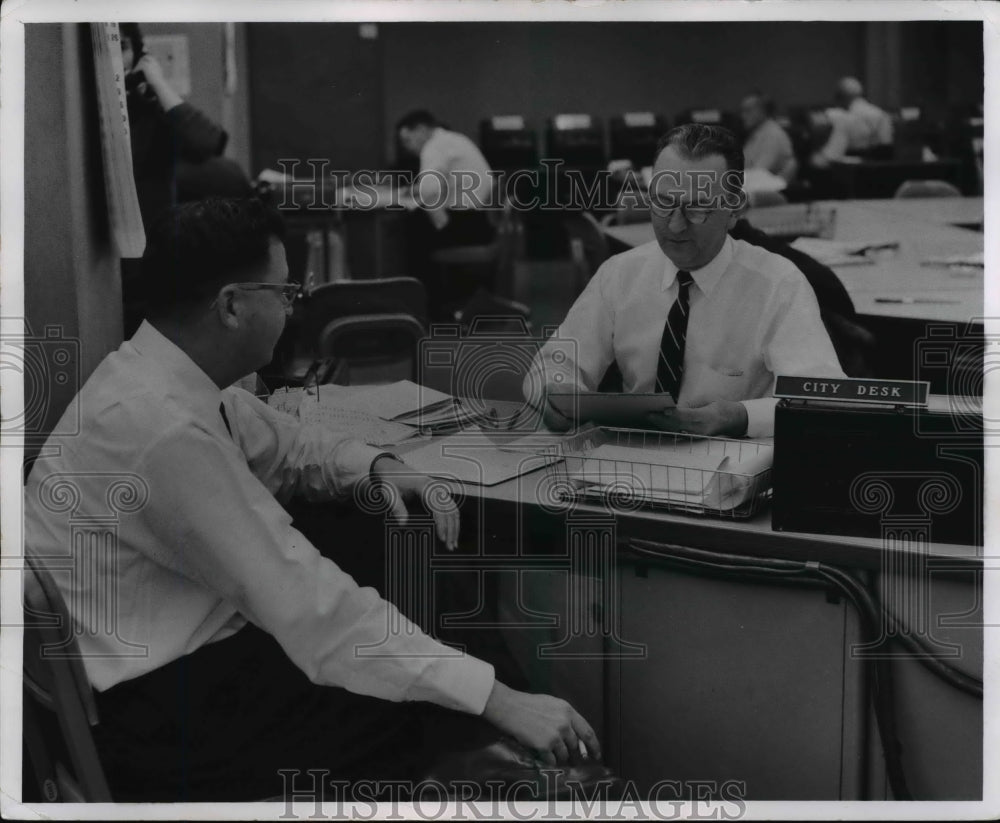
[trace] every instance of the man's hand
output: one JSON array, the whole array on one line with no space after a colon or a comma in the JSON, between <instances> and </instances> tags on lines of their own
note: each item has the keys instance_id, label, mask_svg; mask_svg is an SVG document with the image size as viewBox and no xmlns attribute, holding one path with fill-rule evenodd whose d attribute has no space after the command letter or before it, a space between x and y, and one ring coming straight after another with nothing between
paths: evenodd
<instances>
[{"instance_id":1,"label":"man's hand","mask_svg":"<svg viewBox=\"0 0 1000 823\"><path fill-rule=\"evenodd\" d=\"M372 473L388 487L387 492L392 505L392 514L403 525L409 520L406 502L419 500L434 517L437 535L450 551L456 548L460 529L459 512L453 500L441 484L432 482L431 478L419 473L395 457L384 456L377 459L372 466Z\"/></svg>"},{"instance_id":2,"label":"man's hand","mask_svg":"<svg viewBox=\"0 0 1000 823\"><path fill-rule=\"evenodd\" d=\"M496 727L512 736L537 754L538 758L550 766L559 763L577 763L586 758L601 759L601 748L596 735L586 720L565 701L549 695L531 694L513 690L498 681L496 681L482 716Z\"/></svg>"},{"instance_id":3,"label":"man's hand","mask_svg":"<svg viewBox=\"0 0 1000 823\"><path fill-rule=\"evenodd\" d=\"M133 70L142 72L147 82L156 94L163 109L167 111L183 102L181 97L176 93L166 80L159 62L152 55L146 54L136 64Z\"/></svg>"},{"instance_id":4,"label":"man's hand","mask_svg":"<svg viewBox=\"0 0 1000 823\"><path fill-rule=\"evenodd\" d=\"M745 406L741 402L720 400L696 407L678 407L650 413L647 417L647 422L655 428L666 431L689 433L703 436L721 435L740 437L747 433L748 418Z\"/></svg>"}]
</instances>

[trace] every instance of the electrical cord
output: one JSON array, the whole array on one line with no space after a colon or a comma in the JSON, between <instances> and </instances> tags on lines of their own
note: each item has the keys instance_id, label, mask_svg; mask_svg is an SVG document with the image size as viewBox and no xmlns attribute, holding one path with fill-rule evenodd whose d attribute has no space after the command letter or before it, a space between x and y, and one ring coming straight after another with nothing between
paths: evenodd
<instances>
[{"instance_id":1,"label":"electrical cord","mask_svg":"<svg viewBox=\"0 0 1000 823\"><path fill-rule=\"evenodd\" d=\"M982 698L982 681L936 658L925 644L904 632L897 631L900 623L878 600L868 587L852 575L839 568L814 561L796 561L773 558L753 558L631 539L624 544L626 549L637 556L691 571L709 571L720 576L759 579L773 582L834 588L852 602L861 620L863 635L868 638L870 647L882 645L890 639L898 640L915 653L925 667L946 682L968 694ZM902 745L898 736L892 699L893 689L893 674L890 660L884 657L868 656L865 661L868 670L872 702L886 763L886 771L894 798L901 800L913 799L906 781L901 759ZM882 620L890 635L881 634Z\"/></svg>"}]
</instances>

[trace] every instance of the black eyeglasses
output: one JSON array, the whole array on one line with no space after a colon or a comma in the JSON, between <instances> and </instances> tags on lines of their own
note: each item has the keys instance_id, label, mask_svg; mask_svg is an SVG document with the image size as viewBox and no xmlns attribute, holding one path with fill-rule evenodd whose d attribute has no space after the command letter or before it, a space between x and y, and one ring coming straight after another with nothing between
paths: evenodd
<instances>
[{"instance_id":1,"label":"black eyeglasses","mask_svg":"<svg viewBox=\"0 0 1000 823\"><path fill-rule=\"evenodd\" d=\"M302 286L297 283L276 284L272 283L250 282L242 282L240 283L232 283L226 285L245 290L278 290L280 298L286 307L291 306L296 299L302 296ZM213 307L216 301L213 301Z\"/></svg>"},{"instance_id":2,"label":"black eyeglasses","mask_svg":"<svg viewBox=\"0 0 1000 823\"><path fill-rule=\"evenodd\" d=\"M717 209L698 208L672 203L669 198L653 196L650 199L650 207L652 211L661 216L670 217L675 211L680 210L685 219L692 224L704 224Z\"/></svg>"}]
</instances>

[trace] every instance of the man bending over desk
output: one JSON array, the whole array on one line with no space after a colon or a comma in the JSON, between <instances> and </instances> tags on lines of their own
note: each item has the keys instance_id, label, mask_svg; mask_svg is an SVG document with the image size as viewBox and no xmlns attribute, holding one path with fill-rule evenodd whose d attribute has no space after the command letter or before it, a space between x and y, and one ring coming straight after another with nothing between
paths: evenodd
<instances>
[{"instance_id":1,"label":"man bending over desk","mask_svg":"<svg viewBox=\"0 0 1000 823\"><path fill-rule=\"evenodd\" d=\"M487 721L551 763L573 761L577 772L598 772L599 745L588 723L561 699L513 691L495 679L492 665L438 643L411 624L371 588L362 588L304 539L281 504L297 494L309 500L345 499L361 484L382 484L396 501L424 499L429 481L386 453L339 433L307 427L230 384L269 361L299 286L289 283L280 219L257 200L212 200L174 207L152 226L142 264L156 294L155 308L133 337L101 363L79 393L79 436L52 436L26 487L26 547L51 569L74 621L87 675L97 691L100 719L94 732L115 800L257 800L282 793L281 769L327 769L331 778L407 778L431 762L417 735L417 700L443 724L480 734ZM105 517L117 501L117 540L110 550L73 538L81 518ZM452 549L459 534L458 510L450 498L432 503L437 537ZM65 419L54 431L74 429Z\"/></svg>"},{"instance_id":2,"label":"man bending over desk","mask_svg":"<svg viewBox=\"0 0 1000 823\"><path fill-rule=\"evenodd\" d=\"M650 427L706 435L765 437L773 435L775 375L845 376L821 319L814 292L801 272L785 258L727 235L743 211L743 150L732 131L716 126L689 123L671 130L659 142L650 191L650 210L656 240L610 258L600 267L559 328L556 336L572 343L573 356L566 358L567 345L551 343L544 346L523 385L527 401L543 408L549 427L564 430L572 423L546 400L547 391L596 391L610 365L617 363L626 392L660 392L671 395L677 406L648 416Z\"/></svg>"}]
</instances>

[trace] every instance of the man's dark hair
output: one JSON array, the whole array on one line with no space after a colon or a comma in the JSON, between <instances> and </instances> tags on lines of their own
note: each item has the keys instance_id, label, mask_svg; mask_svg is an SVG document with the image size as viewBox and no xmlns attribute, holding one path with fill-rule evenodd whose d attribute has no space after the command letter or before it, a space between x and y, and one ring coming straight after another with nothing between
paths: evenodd
<instances>
[{"instance_id":1,"label":"man's dark hair","mask_svg":"<svg viewBox=\"0 0 1000 823\"><path fill-rule=\"evenodd\" d=\"M741 181L744 169L744 156L742 144L731 130L721 126L693 123L689 123L675 127L662 136L657 144L654 162L665 147L671 146L688 158L697 160L716 154L722 155L725 160L727 170L737 172Z\"/></svg>"},{"instance_id":2,"label":"man's dark hair","mask_svg":"<svg viewBox=\"0 0 1000 823\"><path fill-rule=\"evenodd\" d=\"M397 133L402 128L410 130L419 126L424 126L433 127L437 125L436 119L429 111L421 109L412 111L401 117L397 123L396 128Z\"/></svg>"},{"instance_id":3,"label":"man's dark hair","mask_svg":"<svg viewBox=\"0 0 1000 823\"><path fill-rule=\"evenodd\" d=\"M128 37L131 42L132 47L135 57L135 62L138 62L139 58L144 52L144 43L142 34L138 23L119 23L119 31L121 37Z\"/></svg>"},{"instance_id":4,"label":"man's dark hair","mask_svg":"<svg viewBox=\"0 0 1000 823\"><path fill-rule=\"evenodd\" d=\"M776 106L772 98L758 89L754 89L746 96L756 99L767 117L774 117L776 110Z\"/></svg>"},{"instance_id":5,"label":"man's dark hair","mask_svg":"<svg viewBox=\"0 0 1000 823\"><path fill-rule=\"evenodd\" d=\"M263 264L268 258L271 237L284 238L284 223L280 214L258 198L210 198L175 206L162 212L149 228L142 263L144 287L143 294L149 316L160 316L188 307L215 294L222 286L245 279L247 269Z\"/></svg>"}]
</instances>

